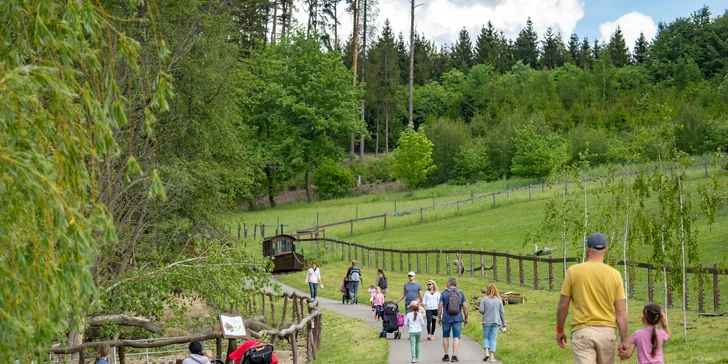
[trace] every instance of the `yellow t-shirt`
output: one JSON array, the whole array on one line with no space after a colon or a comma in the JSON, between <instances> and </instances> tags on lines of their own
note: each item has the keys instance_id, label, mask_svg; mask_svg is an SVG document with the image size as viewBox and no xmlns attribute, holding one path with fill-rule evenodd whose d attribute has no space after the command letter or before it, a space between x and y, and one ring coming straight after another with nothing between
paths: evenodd
<instances>
[{"instance_id":1,"label":"yellow t-shirt","mask_svg":"<svg viewBox=\"0 0 728 364\"><path fill-rule=\"evenodd\" d=\"M617 327L614 303L619 300L625 300L625 295L623 283L620 272L604 263L584 262L568 268L560 294L571 298L572 304L572 331L591 326Z\"/></svg>"}]
</instances>

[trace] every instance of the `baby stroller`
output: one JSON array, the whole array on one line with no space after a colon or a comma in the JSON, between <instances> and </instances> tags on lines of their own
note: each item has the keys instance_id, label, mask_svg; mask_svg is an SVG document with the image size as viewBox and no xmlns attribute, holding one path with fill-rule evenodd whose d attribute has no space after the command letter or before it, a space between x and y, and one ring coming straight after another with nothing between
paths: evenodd
<instances>
[{"instance_id":1,"label":"baby stroller","mask_svg":"<svg viewBox=\"0 0 728 364\"><path fill-rule=\"evenodd\" d=\"M379 336L381 338L386 338L388 333L394 333L394 339L401 339L401 334L399 330L399 324L397 319L399 312L398 305L395 301L385 302L382 309L383 310L382 321L383 325L382 330Z\"/></svg>"},{"instance_id":2,"label":"baby stroller","mask_svg":"<svg viewBox=\"0 0 728 364\"><path fill-rule=\"evenodd\" d=\"M350 293L349 290L349 284L348 280L344 280L341 286L340 290L342 293L342 304L346 303L348 304L351 299Z\"/></svg>"}]
</instances>

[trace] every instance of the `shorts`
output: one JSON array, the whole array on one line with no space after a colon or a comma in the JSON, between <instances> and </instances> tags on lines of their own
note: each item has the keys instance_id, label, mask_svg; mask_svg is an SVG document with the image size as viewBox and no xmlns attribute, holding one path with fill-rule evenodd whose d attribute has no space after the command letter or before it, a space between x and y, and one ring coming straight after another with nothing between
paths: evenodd
<instances>
[{"instance_id":1,"label":"shorts","mask_svg":"<svg viewBox=\"0 0 728 364\"><path fill-rule=\"evenodd\" d=\"M579 364L590 363L606 364L607 363L614 364L616 359L617 337L615 328L590 326L591 327L584 327L571 333L572 350L575 363Z\"/></svg>"},{"instance_id":2,"label":"shorts","mask_svg":"<svg viewBox=\"0 0 728 364\"><path fill-rule=\"evenodd\" d=\"M452 330L452 337L455 338L459 339L461 335L461 332L462 322L442 322L442 333L443 338L448 338L450 337L450 333Z\"/></svg>"}]
</instances>

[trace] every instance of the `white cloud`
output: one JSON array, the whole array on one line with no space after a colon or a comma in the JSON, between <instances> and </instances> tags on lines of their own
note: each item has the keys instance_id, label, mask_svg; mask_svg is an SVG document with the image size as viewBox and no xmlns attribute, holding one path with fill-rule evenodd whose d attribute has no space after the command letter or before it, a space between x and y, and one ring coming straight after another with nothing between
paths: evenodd
<instances>
[{"instance_id":1,"label":"white cloud","mask_svg":"<svg viewBox=\"0 0 728 364\"><path fill-rule=\"evenodd\" d=\"M640 32L643 32L648 41L655 37L657 33L657 26L652 17L635 11L633 11L620 17L615 21L607 22L603 23L598 27L601 35L601 40L608 43L611 36L619 25L624 36L627 47L632 50L637 39L639 38Z\"/></svg>"},{"instance_id":2,"label":"white cloud","mask_svg":"<svg viewBox=\"0 0 728 364\"><path fill-rule=\"evenodd\" d=\"M415 26L418 32L423 33L430 39L434 39L438 46L445 44L454 44L460 30L464 27L468 30L474 43L480 28L490 20L498 30L502 30L507 37L514 39L525 25L528 17L532 18L534 26L540 37L550 25L557 32L561 32L565 40L574 31L576 24L584 15L584 5L582 0L416 0L421 5L415 9ZM403 33L408 40L410 21L410 0L379 0L379 13L377 22L379 29L388 18L395 33ZM351 32L352 24L351 15L342 12L341 27L342 39L346 39ZM301 24L305 24L307 18L303 11L298 11L297 18Z\"/></svg>"}]
</instances>

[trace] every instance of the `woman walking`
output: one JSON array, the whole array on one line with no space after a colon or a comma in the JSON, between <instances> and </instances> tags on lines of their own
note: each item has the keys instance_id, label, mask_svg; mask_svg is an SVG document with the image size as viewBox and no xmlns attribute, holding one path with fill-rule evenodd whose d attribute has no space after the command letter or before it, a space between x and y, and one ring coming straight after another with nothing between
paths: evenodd
<instances>
[{"instance_id":1,"label":"woman walking","mask_svg":"<svg viewBox=\"0 0 728 364\"><path fill-rule=\"evenodd\" d=\"M387 279L382 269L378 269L377 272L377 276L375 280L375 287L379 287L380 289L380 293L386 296L387 289L388 285L387 283Z\"/></svg>"},{"instance_id":2,"label":"woman walking","mask_svg":"<svg viewBox=\"0 0 728 364\"><path fill-rule=\"evenodd\" d=\"M423 304L425 307L426 312L427 330L428 335L426 340L430 341L434 340L434 335L436 326L438 307L441 295L436 284L433 280L429 280L427 284L427 290L423 296Z\"/></svg>"},{"instance_id":3,"label":"woman walking","mask_svg":"<svg viewBox=\"0 0 728 364\"><path fill-rule=\"evenodd\" d=\"M317 267L317 265L314 261L308 271L306 278L306 282L309 286L311 298L316 299L318 287L324 288L321 282L320 270Z\"/></svg>"},{"instance_id":4,"label":"woman walking","mask_svg":"<svg viewBox=\"0 0 728 364\"><path fill-rule=\"evenodd\" d=\"M504 313L503 301L499 293L494 284L490 284L487 289L485 296L481 300L479 311L483 316L482 322L483 330L483 345L485 353L483 361L495 361L494 354L495 356L498 331L500 328L504 333L506 330L506 321Z\"/></svg>"}]
</instances>

